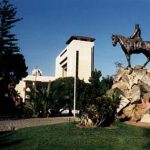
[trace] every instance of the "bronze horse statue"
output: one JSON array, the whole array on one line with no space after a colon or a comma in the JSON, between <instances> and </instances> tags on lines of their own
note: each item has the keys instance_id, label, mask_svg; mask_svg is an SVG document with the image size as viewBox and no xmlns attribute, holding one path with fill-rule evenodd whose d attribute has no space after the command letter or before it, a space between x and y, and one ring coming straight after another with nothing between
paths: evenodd
<instances>
[{"instance_id":1,"label":"bronze horse statue","mask_svg":"<svg viewBox=\"0 0 150 150\"><path fill-rule=\"evenodd\" d=\"M128 67L131 67L131 64L130 59L132 54L137 54L142 53L146 56L147 60L144 64L143 67L144 67L149 63L150 59L150 41L145 41L139 40L141 41L136 41L135 39L127 38L121 35L112 35L112 45L114 46L118 45L116 44L119 43L121 47L124 52L128 63Z\"/></svg>"}]
</instances>

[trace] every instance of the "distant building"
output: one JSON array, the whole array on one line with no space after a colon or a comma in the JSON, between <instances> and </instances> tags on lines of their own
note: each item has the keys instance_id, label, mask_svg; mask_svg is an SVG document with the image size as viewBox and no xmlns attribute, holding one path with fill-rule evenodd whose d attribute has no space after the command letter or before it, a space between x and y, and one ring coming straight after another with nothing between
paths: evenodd
<instances>
[{"instance_id":1,"label":"distant building","mask_svg":"<svg viewBox=\"0 0 150 150\"><path fill-rule=\"evenodd\" d=\"M91 77L91 73L94 69L94 43L95 39L90 37L80 36L71 36L67 42L66 43L67 45L57 57L56 60L56 72L55 76L56 78L63 77L75 76L75 73L79 78L79 79L83 80L88 83L89 77Z\"/></svg>"},{"instance_id":2,"label":"distant building","mask_svg":"<svg viewBox=\"0 0 150 150\"><path fill-rule=\"evenodd\" d=\"M15 89L18 91L20 95L23 100L23 102L24 102L29 99L29 95L31 88L33 88L36 82L36 85L40 85L38 84L44 85L44 84L46 85L51 81L55 80L55 77L45 76L42 75L42 71L39 69L37 68L32 71L32 75L29 75L21 80L19 83L20 84L17 84Z\"/></svg>"}]
</instances>

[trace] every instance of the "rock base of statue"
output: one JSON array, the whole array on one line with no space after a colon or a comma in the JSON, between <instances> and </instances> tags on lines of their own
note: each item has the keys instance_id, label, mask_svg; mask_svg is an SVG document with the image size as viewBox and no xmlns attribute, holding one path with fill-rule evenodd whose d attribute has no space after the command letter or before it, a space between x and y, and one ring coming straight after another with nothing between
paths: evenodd
<instances>
[{"instance_id":1,"label":"rock base of statue","mask_svg":"<svg viewBox=\"0 0 150 150\"><path fill-rule=\"evenodd\" d=\"M112 88L114 91L118 91L120 94L121 99L119 107L117 110L118 116L119 119L123 119L127 118L132 120L133 121L140 121L143 116L150 113L150 101L149 103L150 97L150 68L143 68L139 66L134 67L136 68L122 68L118 69L117 73L115 76L114 83L112 87Z\"/></svg>"},{"instance_id":2,"label":"rock base of statue","mask_svg":"<svg viewBox=\"0 0 150 150\"><path fill-rule=\"evenodd\" d=\"M150 123L150 114L144 114L142 118L141 117L141 122L148 123Z\"/></svg>"}]
</instances>

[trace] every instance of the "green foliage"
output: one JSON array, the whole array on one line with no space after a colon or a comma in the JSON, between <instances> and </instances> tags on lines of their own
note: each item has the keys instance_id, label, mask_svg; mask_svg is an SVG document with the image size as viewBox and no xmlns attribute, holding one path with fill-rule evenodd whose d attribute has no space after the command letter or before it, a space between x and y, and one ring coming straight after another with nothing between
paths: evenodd
<instances>
[{"instance_id":1,"label":"green foliage","mask_svg":"<svg viewBox=\"0 0 150 150\"><path fill-rule=\"evenodd\" d=\"M91 101L88 107L86 108L85 113L86 115L87 113L88 119L89 117L92 121L95 127L96 126L107 126L111 124L115 119L116 109L118 108L120 100L119 95L118 93L112 93L108 95L107 94L101 97L97 97L95 100Z\"/></svg>"},{"instance_id":2,"label":"green foliage","mask_svg":"<svg viewBox=\"0 0 150 150\"><path fill-rule=\"evenodd\" d=\"M51 85L51 82L50 82L46 85L45 85L38 83L40 84L35 83L35 86L34 86L30 88L31 90L29 94L30 98L30 100L29 104L26 105L30 105L31 110L32 108L33 114L34 115L40 115L40 117L42 117L48 113L48 110L50 106L50 99L51 101L50 95L51 87L50 89Z\"/></svg>"},{"instance_id":3,"label":"green foliage","mask_svg":"<svg viewBox=\"0 0 150 150\"><path fill-rule=\"evenodd\" d=\"M16 18L16 12L17 14L16 8L12 7L14 6L8 3L10 2L7 0L2 0L2 2L0 4L0 99L6 99L4 98L6 94L11 98L9 85L10 87L13 83L15 88L15 84L18 83L21 78L26 76L27 74L27 68L25 62L25 60L23 56L20 52L16 42L17 42L16 35L11 32L13 27L14 27L15 23L21 20L21 18Z\"/></svg>"},{"instance_id":4,"label":"green foliage","mask_svg":"<svg viewBox=\"0 0 150 150\"><path fill-rule=\"evenodd\" d=\"M95 71L92 71L91 77L89 79L90 84L91 82L91 86L95 87L96 89L96 87L99 88L100 78L102 75L100 70L95 69Z\"/></svg>"},{"instance_id":5,"label":"green foliage","mask_svg":"<svg viewBox=\"0 0 150 150\"><path fill-rule=\"evenodd\" d=\"M91 89L90 93L91 93L90 97L91 99L95 99L96 97L100 96L100 87L101 89L100 84L100 77L102 76L101 71L95 69L95 71L93 71L90 78L89 77L90 87L91 85L90 89Z\"/></svg>"},{"instance_id":6,"label":"green foliage","mask_svg":"<svg viewBox=\"0 0 150 150\"><path fill-rule=\"evenodd\" d=\"M74 90L74 78L72 77L67 77L65 78L60 78L52 82L51 87L52 98L53 104L52 108L58 109L58 110L66 106L66 104L69 108L72 107L73 102Z\"/></svg>"},{"instance_id":7,"label":"green foliage","mask_svg":"<svg viewBox=\"0 0 150 150\"><path fill-rule=\"evenodd\" d=\"M69 109L71 112L71 110L73 107L74 89L74 78L72 77L67 77L65 78L60 78L56 80L51 83L51 99L52 103L51 105L51 109L54 109L58 111L63 108L64 109ZM84 81L77 79L77 92L76 90L77 96L77 109L81 110L86 104L88 100L89 90L89 85L85 83L84 82Z\"/></svg>"},{"instance_id":8,"label":"green foliage","mask_svg":"<svg viewBox=\"0 0 150 150\"><path fill-rule=\"evenodd\" d=\"M31 105L26 103L23 108L22 117L27 118L31 118L34 114L33 109Z\"/></svg>"},{"instance_id":9,"label":"green foliage","mask_svg":"<svg viewBox=\"0 0 150 150\"><path fill-rule=\"evenodd\" d=\"M0 76L3 80L3 78L7 79L8 83L13 83L11 82L17 83L21 78L26 76L27 74L26 69L27 71L27 67L26 67L24 58L22 54L20 54L19 49L16 42L17 41L16 36L16 35L11 32L11 30L14 26L15 23L21 20L20 18L16 18L16 8L12 7L14 6L8 3L10 2L6 0L3 0L0 4Z\"/></svg>"},{"instance_id":10,"label":"green foliage","mask_svg":"<svg viewBox=\"0 0 150 150\"><path fill-rule=\"evenodd\" d=\"M91 100L96 99L94 98L100 97L104 95L105 95L106 92L110 89L111 89L113 82L113 77L108 75L107 77L102 77L101 81L100 79L102 75L101 72L101 71L95 69L95 71L93 71L91 76L89 80L90 84L90 92L91 94L89 95Z\"/></svg>"},{"instance_id":11,"label":"green foliage","mask_svg":"<svg viewBox=\"0 0 150 150\"><path fill-rule=\"evenodd\" d=\"M76 97L77 101L77 109L81 111L81 113L90 101L91 93L91 88L90 84L86 83L82 80L78 80L77 85L77 99Z\"/></svg>"},{"instance_id":12,"label":"green foliage","mask_svg":"<svg viewBox=\"0 0 150 150\"><path fill-rule=\"evenodd\" d=\"M113 77L108 75L107 77L102 77L101 81L100 82L100 90L99 93L100 91L100 95L104 95L110 88L111 90L111 88L113 84Z\"/></svg>"},{"instance_id":13,"label":"green foliage","mask_svg":"<svg viewBox=\"0 0 150 150\"><path fill-rule=\"evenodd\" d=\"M102 77L102 79L101 81L100 78L102 76L101 71L99 71L95 69L95 71L93 71L90 79L89 80L90 84L89 85L90 87L88 91L90 94L88 95L90 99L88 102L88 104L85 108L83 112L81 122L83 122L86 126L85 120L92 122L93 123L87 123L87 125L90 124L94 126L103 126L111 124L114 121L116 110L119 104L119 98L117 94L116 93L112 93L109 95L108 96L107 91L111 89L113 82L113 78L112 76ZM85 119L84 117L85 115Z\"/></svg>"}]
</instances>

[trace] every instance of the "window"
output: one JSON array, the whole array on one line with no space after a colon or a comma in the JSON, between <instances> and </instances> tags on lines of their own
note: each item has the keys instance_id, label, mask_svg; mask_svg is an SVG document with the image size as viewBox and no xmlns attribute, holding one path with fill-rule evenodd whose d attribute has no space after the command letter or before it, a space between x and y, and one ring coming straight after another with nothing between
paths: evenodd
<instances>
[{"instance_id":1,"label":"window","mask_svg":"<svg viewBox=\"0 0 150 150\"><path fill-rule=\"evenodd\" d=\"M64 55L67 51L67 49L63 51L60 55L60 57Z\"/></svg>"},{"instance_id":2,"label":"window","mask_svg":"<svg viewBox=\"0 0 150 150\"><path fill-rule=\"evenodd\" d=\"M60 65L64 63L67 59L67 57L63 59L60 63Z\"/></svg>"}]
</instances>

